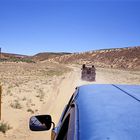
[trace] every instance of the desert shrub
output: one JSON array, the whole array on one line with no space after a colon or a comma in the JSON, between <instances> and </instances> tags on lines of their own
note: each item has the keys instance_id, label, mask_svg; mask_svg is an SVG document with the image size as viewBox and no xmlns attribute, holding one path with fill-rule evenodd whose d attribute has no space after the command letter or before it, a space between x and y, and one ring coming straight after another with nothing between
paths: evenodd
<instances>
[{"instance_id":1,"label":"desert shrub","mask_svg":"<svg viewBox=\"0 0 140 140\"><path fill-rule=\"evenodd\" d=\"M35 63L32 59L28 58L22 58L12 57L8 60L11 62L22 62L31 63Z\"/></svg>"},{"instance_id":2,"label":"desert shrub","mask_svg":"<svg viewBox=\"0 0 140 140\"><path fill-rule=\"evenodd\" d=\"M8 60L4 58L0 58L0 62L4 62Z\"/></svg>"},{"instance_id":3,"label":"desert shrub","mask_svg":"<svg viewBox=\"0 0 140 140\"><path fill-rule=\"evenodd\" d=\"M26 99L26 97L23 97L22 101L25 101Z\"/></svg>"},{"instance_id":4,"label":"desert shrub","mask_svg":"<svg viewBox=\"0 0 140 140\"><path fill-rule=\"evenodd\" d=\"M5 132L12 128L10 125L4 122L0 122L0 131L3 133L7 133Z\"/></svg>"},{"instance_id":5,"label":"desert shrub","mask_svg":"<svg viewBox=\"0 0 140 140\"><path fill-rule=\"evenodd\" d=\"M14 94L12 94L10 89L7 90L7 95L13 96L12 95Z\"/></svg>"},{"instance_id":6,"label":"desert shrub","mask_svg":"<svg viewBox=\"0 0 140 140\"><path fill-rule=\"evenodd\" d=\"M17 109L21 109L22 107L18 100L15 100L14 103L12 103L9 105L13 108Z\"/></svg>"},{"instance_id":7,"label":"desert shrub","mask_svg":"<svg viewBox=\"0 0 140 140\"><path fill-rule=\"evenodd\" d=\"M39 94L37 95L35 96L41 99L39 100L42 101L43 101L45 94L42 89L40 89L38 90Z\"/></svg>"},{"instance_id":8,"label":"desert shrub","mask_svg":"<svg viewBox=\"0 0 140 140\"><path fill-rule=\"evenodd\" d=\"M62 71L54 70L49 70L47 73L48 76L55 76L53 75L59 76L63 74L63 72Z\"/></svg>"},{"instance_id":9,"label":"desert shrub","mask_svg":"<svg viewBox=\"0 0 140 140\"><path fill-rule=\"evenodd\" d=\"M30 108L26 110L28 111L26 112L31 112L33 115L34 111Z\"/></svg>"}]
</instances>

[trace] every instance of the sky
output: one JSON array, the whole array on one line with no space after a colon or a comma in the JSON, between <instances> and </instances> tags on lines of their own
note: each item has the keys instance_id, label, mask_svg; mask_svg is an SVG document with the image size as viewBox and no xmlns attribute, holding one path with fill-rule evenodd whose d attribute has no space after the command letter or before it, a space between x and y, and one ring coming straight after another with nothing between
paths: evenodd
<instances>
[{"instance_id":1,"label":"sky","mask_svg":"<svg viewBox=\"0 0 140 140\"><path fill-rule=\"evenodd\" d=\"M80 52L103 49L108 48L117 48L139 46L140 44L140 0L0 0L0 47L2 48L2 52L15 53L19 54L32 55L36 54L40 52Z\"/></svg>"}]
</instances>

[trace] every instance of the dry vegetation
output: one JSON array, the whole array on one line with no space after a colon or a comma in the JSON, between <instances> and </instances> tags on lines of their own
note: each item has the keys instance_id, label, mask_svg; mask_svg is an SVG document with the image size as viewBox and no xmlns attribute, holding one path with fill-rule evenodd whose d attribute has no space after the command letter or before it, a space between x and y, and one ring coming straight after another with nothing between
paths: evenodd
<instances>
[{"instance_id":1,"label":"dry vegetation","mask_svg":"<svg viewBox=\"0 0 140 140\"><path fill-rule=\"evenodd\" d=\"M2 120L6 121L7 123L2 122L1 124L0 122L0 131L4 133L8 130L13 131L15 131L19 126L21 120L27 121L25 120L32 114L36 113L41 112L41 106L48 100L48 96L50 96L50 91L48 91L49 88L53 86L51 82L55 81L65 73L66 73L72 70L71 69L63 65L59 65L55 63L44 62L40 63L27 63L19 62L21 63L7 62L1 62L0 65L0 82L2 86L3 91L2 94ZM11 128L10 126L12 126L12 130ZM24 125L28 126L27 124ZM0 137L1 139L1 134Z\"/></svg>"},{"instance_id":2,"label":"dry vegetation","mask_svg":"<svg viewBox=\"0 0 140 140\"><path fill-rule=\"evenodd\" d=\"M56 61L62 63L71 63L82 64L84 63L89 64L93 64L99 67L108 68L114 68L121 69L126 70L124 69L135 70L140 70L140 46L136 47L128 48L108 49L95 51L86 52L82 53L77 53L69 55L66 55L59 57L54 58L49 61Z\"/></svg>"},{"instance_id":3,"label":"dry vegetation","mask_svg":"<svg viewBox=\"0 0 140 140\"><path fill-rule=\"evenodd\" d=\"M31 60L38 61L42 61L52 58L58 57L59 55L59 57L67 54L71 54L69 53L64 53L66 52L60 53L46 52L42 53L39 53L31 57L33 59Z\"/></svg>"},{"instance_id":4,"label":"dry vegetation","mask_svg":"<svg viewBox=\"0 0 140 140\"><path fill-rule=\"evenodd\" d=\"M0 131L5 134L6 132L7 131L13 128L9 125L9 124L4 122L0 122Z\"/></svg>"}]
</instances>

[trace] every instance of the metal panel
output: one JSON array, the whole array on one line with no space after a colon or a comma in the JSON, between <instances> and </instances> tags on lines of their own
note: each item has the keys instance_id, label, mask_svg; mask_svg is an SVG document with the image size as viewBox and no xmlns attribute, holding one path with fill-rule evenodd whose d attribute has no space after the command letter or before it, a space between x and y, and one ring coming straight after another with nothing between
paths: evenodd
<instances>
[{"instance_id":1,"label":"metal panel","mask_svg":"<svg viewBox=\"0 0 140 140\"><path fill-rule=\"evenodd\" d=\"M140 135L139 131L140 127L140 102L137 101L123 92L123 91L117 88L112 85L88 85L86 86L81 86L79 89L78 97L76 100L77 106L78 104L79 114L79 136L80 140L136 140L140 139ZM130 86L122 85L123 89L127 88L130 92L132 86ZM140 90L140 86L135 86L136 90ZM135 92L134 88L132 92Z\"/></svg>"},{"instance_id":2,"label":"metal panel","mask_svg":"<svg viewBox=\"0 0 140 140\"><path fill-rule=\"evenodd\" d=\"M139 89L140 84L139 86L137 85L124 85L126 86L122 85L114 85L119 88L123 91L125 91L125 93L134 97L138 100L140 101L140 87Z\"/></svg>"}]
</instances>

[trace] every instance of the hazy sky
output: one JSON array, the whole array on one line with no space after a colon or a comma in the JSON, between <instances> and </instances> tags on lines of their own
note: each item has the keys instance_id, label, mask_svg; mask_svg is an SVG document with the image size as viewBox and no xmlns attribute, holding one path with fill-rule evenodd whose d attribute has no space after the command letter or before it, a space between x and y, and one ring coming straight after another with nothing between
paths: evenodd
<instances>
[{"instance_id":1,"label":"hazy sky","mask_svg":"<svg viewBox=\"0 0 140 140\"><path fill-rule=\"evenodd\" d=\"M2 51L6 52L32 55L41 52L47 51L56 52L79 52L90 50L95 50L107 48L134 46L140 45L140 1L130 0L97 0L34 0L0 0L0 47L2 47Z\"/></svg>"}]
</instances>

